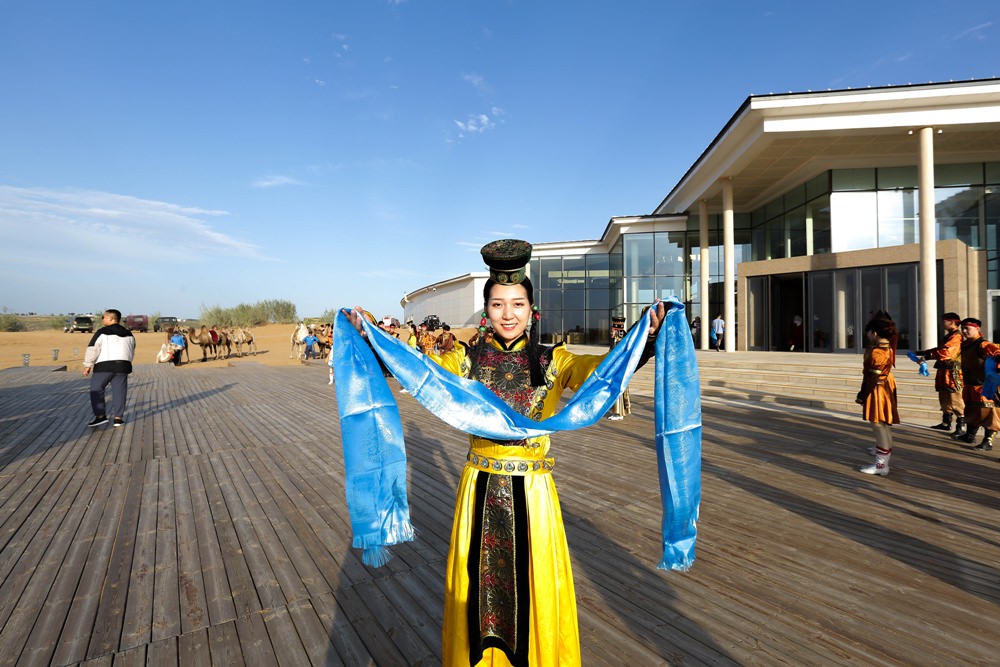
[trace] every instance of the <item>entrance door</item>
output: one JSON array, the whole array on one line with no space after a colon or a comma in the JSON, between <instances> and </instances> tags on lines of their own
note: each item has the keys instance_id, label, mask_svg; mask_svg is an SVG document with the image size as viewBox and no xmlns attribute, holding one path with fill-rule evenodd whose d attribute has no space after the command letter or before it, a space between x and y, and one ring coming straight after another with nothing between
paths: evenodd
<instances>
[{"instance_id":1,"label":"entrance door","mask_svg":"<svg viewBox=\"0 0 1000 667\"><path fill-rule=\"evenodd\" d=\"M774 275L770 276L770 334L769 349L773 351L804 351L804 316L807 311L805 300L804 273Z\"/></svg>"}]
</instances>

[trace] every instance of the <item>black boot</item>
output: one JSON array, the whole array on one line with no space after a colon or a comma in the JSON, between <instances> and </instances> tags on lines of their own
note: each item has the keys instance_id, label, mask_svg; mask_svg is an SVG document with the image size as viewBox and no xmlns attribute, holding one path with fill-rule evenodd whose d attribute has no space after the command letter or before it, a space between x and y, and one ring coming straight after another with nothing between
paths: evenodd
<instances>
[{"instance_id":1,"label":"black boot","mask_svg":"<svg viewBox=\"0 0 1000 667\"><path fill-rule=\"evenodd\" d=\"M970 444L975 443L979 427L978 426L967 429L965 433L958 438L955 433L951 437L956 440Z\"/></svg>"},{"instance_id":2,"label":"black boot","mask_svg":"<svg viewBox=\"0 0 1000 667\"><path fill-rule=\"evenodd\" d=\"M954 432L951 437L956 440L960 438L965 434L966 430L966 421L964 417L960 416L956 418L956 427Z\"/></svg>"},{"instance_id":3,"label":"black boot","mask_svg":"<svg viewBox=\"0 0 1000 667\"><path fill-rule=\"evenodd\" d=\"M940 424L930 427L935 430L951 431L952 421L952 413L944 413L942 417L942 421Z\"/></svg>"},{"instance_id":4,"label":"black boot","mask_svg":"<svg viewBox=\"0 0 1000 667\"><path fill-rule=\"evenodd\" d=\"M993 448L993 439L996 432L988 429L985 432L982 442L978 445L971 448L974 450L987 451L991 451Z\"/></svg>"}]
</instances>

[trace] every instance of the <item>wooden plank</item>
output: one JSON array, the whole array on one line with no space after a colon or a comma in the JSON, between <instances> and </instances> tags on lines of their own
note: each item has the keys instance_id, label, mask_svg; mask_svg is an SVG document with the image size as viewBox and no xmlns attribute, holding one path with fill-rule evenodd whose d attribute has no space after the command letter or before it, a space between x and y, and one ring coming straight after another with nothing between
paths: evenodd
<instances>
[{"instance_id":1,"label":"wooden plank","mask_svg":"<svg viewBox=\"0 0 1000 667\"><path fill-rule=\"evenodd\" d=\"M178 562L178 540L176 528L175 513L178 502L174 494L173 468L170 461L165 459L154 459L158 472L156 535L155 544L155 564L153 586L153 597L150 641L155 642L168 638L176 637L181 631L180 584ZM183 499L180 503L187 503L189 499Z\"/></svg>"},{"instance_id":2,"label":"wooden plank","mask_svg":"<svg viewBox=\"0 0 1000 667\"><path fill-rule=\"evenodd\" d=\"M211 625L218 624L235 619L237 615L235 603L226 573L219 536L211 519L212 515L202 473L202 463L204 457L186 457L187 481L195 524L198 558L201 576L204 583L204 597ZM185 531L188 549L192 546L190 532ZM189 584L197 587L197 578L190 578ZM201 598L196 591L194 595L195 601ZM188 568L193 567L193 555ZM195 573L194 569L188 569L188 573Z\"/></svg>"},{"instance_id":3,"label":"wooden plank","mask_svg":"<svg viewBox=\"0 0 1000 667\"><path fill-rule=\"evenodd\" d=\"M274 650L274 656L280 666L287 667L297 667L310 664L310 658L292 620L287 607L263 610L262 616L267 632Z\"/></svg>"},{"instance_id":4,"label":"wooden plank","mask_svg":"<svg viewBox=\"0 0 1000 667\"><path fill-rule=\"evenodd\" d=\"M223 467L217 454L211 454L201 460L201 472L217 539L237 618L259 610L263 608L257 595L253 578L238 536L225 498L221 489Z\"/></svg>"},{"instance_id":5,"label":"wooden plank","mask_svg":"<svg viewBox=\"0 0 1000 667\"><path fill-rule=\"evenodd\" d=\"M236 627L241 651L246 664L264 667L278 667L278 663L266 625L261 614L257 613L236 619Z\"/></svg>"},{"instance_id":6,"label":"wooden plank","mask_svg":"<svg viewBox=\"0 0 1000 667\"><path fill-rule=\"evenodd\" d=\"M147 460L144 465L145 473L142 485L141 504L135 530L133 555L129 577L119 650L125 650L150 643L152 635L153 599L156 559L157 522L159 482L159 464L153 460Z\"/></svg>"},{"instance_id":7,"label":"wooden plank","mask_svg":"<svg viewBox=\"0 0 1000 667\"><path fill-rule=\"evenodd\" d=\"M90 644L86 654L88 658L97 657L117 650L121 640L125 606L128 595L139 518L145 473L145 465L136 465L131 468L126 498L121 511L121 518L109 558L106 581L101 593Z\"/></svg>"},{"instance_id":8,"label":"wooden plank","mask_svg":"<svg viewBox=\"0 0 1000 667\"><path fill-rule=\"evenodd\" d=\"M86 552L86 560L70 605L52 660L53 664L68 664L84 660L93 635L95 618L99 607L115 542L128 492L132 472L129 466L107 466L108 486L102 487L101 495L95 494L90 506L99 517L90 544L86 544L86 538L81 535L79 548Z\"/></svg>"},{"instance_id":9,"label":"wooden plank","mask_svg":"<svg viewBox=\"0 0 1000 667\"><path fill-rule=\"evenodd\" d=\"M213 665L241 665L248 664L242 653L235 621L222 624L210 626L208 630L209 645Z\"/></svg>"},{"instance_id":10,"label":"wooden plank","mask_svg":"<svg viewBox=\"0 0 1000 667\"><path fill-rule=\"evenodd\" d=\"M192 493L189 483L189 471L181 458L174 458L170 460L174 489L173 493L174 509L178 591L178 612L180 627L177 634L185 634L208 625L209 619L206 597L206 585L202 572L198 541L198 531L192 501Z\"/></svg>"},{"instance_id":11,"label":"wooden plank","mask_svg":"<svg viewBox=\"0 0 1000 667\"><path fill-rule=\"evenodd\" d=\"M197 630L180 635L178 639L178 665L185 667L209 667L213 664L209 637L207 628L202 628Z\"/></svg>"},{"instance_id":12,"label":"wooden plank","mask_svg":"<svg viewBox=\"0 0 1000 667\"><path fill-rule=\"evenodd\" d=\"M39 572L51 576L54 580L48 590L35 592L26 591L27 598L41 608L27 638L24 650L18 659L26 664L46 664L50 662L81 576L87 553L91 545L111 483L112 475L105 469L90 471L85 469L76 471L76 475L84 475L83 485L73 502L72 508L66 512L66 520L60 528L60 533L46 551L45 558L48 562L39 564ZM13 645L6 640L0 640L0 644L9 647ZM22 605L19 611L25 611L30 605ZM54 560L59 555L61 562ZM12 656L10 650L5 655Z\"/></svg>"}]
</instances>

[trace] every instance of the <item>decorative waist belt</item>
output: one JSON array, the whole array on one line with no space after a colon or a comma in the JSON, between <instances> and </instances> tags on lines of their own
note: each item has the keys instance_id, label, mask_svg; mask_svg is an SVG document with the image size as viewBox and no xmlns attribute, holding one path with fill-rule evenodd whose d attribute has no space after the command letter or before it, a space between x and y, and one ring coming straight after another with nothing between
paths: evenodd
<instances>
[{"instance_id":1,"label":"decorative waist belt","mask_svg":"<svg viewBox=\"0 0 1000 667\"><path fill-rule=\"evenodd\" d=\"M467 464L477 469L494 473L517 475L525 475L537 473L547 473L553 470L555 463L554 458L538 459L506 458L493 458L476 454L470 451L467 457Z\"/></svg>"}]
</instances>

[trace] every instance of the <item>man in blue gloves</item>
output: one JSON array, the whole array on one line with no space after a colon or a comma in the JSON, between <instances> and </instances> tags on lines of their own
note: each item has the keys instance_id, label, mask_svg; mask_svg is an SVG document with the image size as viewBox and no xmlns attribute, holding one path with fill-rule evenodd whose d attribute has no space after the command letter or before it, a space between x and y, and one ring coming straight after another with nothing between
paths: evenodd
<instances>
[{"instance_id":1,"label":"man in blue gloves","mask_svg":"<svg viewBox=\"0 0 1000 667\"><path fill-rule=\"evenodd\" d=\"M963 383L960 352L963 338L960 328L961 317L957 313L949 312L942 315L943 336L939 341L937 347L915 352L916 361L922 362L928 359L934 360L935 376L935 389L938 394L940 407L943 414L941 423L931 427L936 430L951 431L953 415L955 419L955 438L965 435L966 422L964 415L965 406L962 395Z\"/></svg>"}]
</instances>

